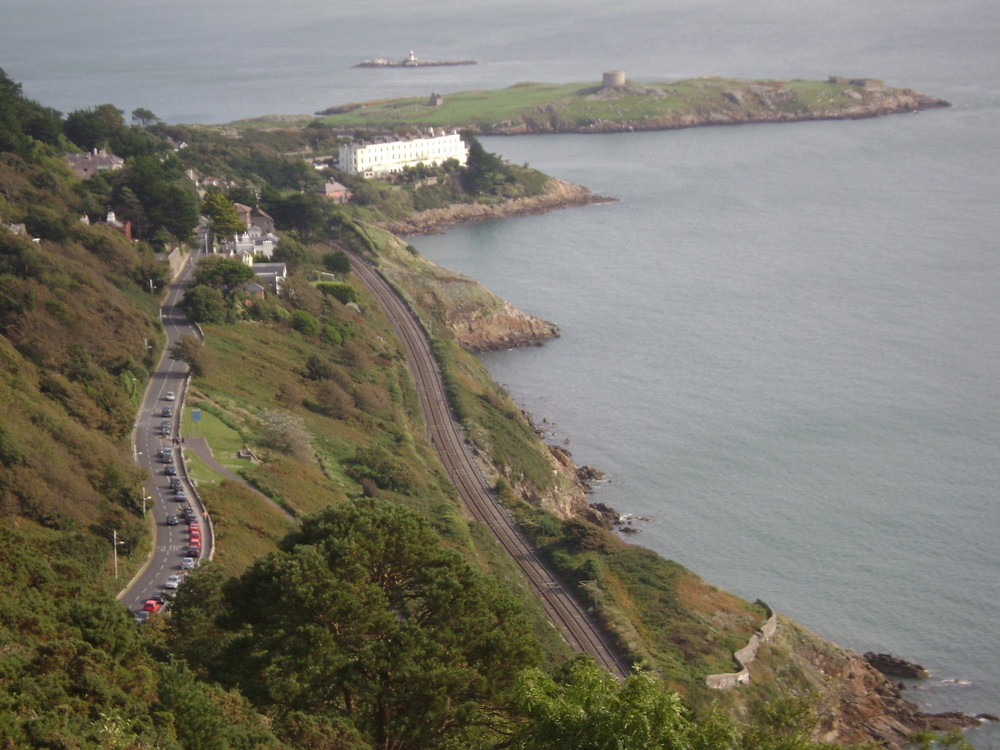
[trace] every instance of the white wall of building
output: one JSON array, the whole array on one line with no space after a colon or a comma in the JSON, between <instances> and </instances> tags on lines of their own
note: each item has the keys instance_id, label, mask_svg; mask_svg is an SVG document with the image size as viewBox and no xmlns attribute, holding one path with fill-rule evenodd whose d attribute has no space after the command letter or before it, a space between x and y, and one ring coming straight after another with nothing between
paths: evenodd
<instances>
[{"instance_id":1,"label":"white wall of building","mask_svg":"<svg viewBox=\"0 0 1000 750\"><path fill-rule=\"evenodd\" d=\"M453 158L463 165L467 163L468 147L456 131L403 140L382 140L371 142L358 142L342 145L339 153L340 169L351 174L359 174L366 177L378 176L399 172L408 167L414 167L421 163L429 166L438 165Z\"/></svg>"}]
</instances>

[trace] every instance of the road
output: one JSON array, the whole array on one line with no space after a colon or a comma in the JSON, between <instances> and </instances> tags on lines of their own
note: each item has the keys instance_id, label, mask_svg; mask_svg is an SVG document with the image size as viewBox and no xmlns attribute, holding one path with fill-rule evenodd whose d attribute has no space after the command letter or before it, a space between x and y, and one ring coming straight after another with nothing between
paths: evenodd
<instances>
[{"instance_id":1,"label":"road","mask_svg":"<svg viewBox=\"0 0 1000 750\"><path fill-rule=\"evenodd\" d=\"M214 541L204 511L185 472L178 445L173 441L180 433L180 418L188 373L187 363L169 358L169 349L183 334L198 336L198 330L188 320L179 306L184 291L191 283L198 253L193 253L179 276L170 285L160 313L167 344L147 386L133 432L133 447L136 463L148 474L143 490L147 499L147 510L155 529L155 538L152 552L142 569L118 596L118 600L134 612L141 610L145 601L152 595L161 592L168 576L182 573L181 566L189 540L189 529L182 516L176 526L167 525L167 514L180 514L185 502L177 502L160 456L163 449L170 451L175 469L201 530L202 547L200 559L210 559ZM165 420L170 426L169 436L161 433L161 425ZM166 418L162 412L165 406L172 406L172 415ZM168 400L167 393L174 394L174 400Z\"/></svg>"},{"instance_id":2,"label":"road","mask_svg":"<svg viewBox=\"0 0 1000 750\"><path fill-rule=\"evenodd\" d=\"M443 382L427 338L416 316L379 273L360 257L349 252L353 272L376 298L404 346L426 420L429 439L435 447L470 516L490 529L500 544L518 564L542 603L548 616L574 650L589 654L601 666L620 677L628 676L629 666L611 646L602 630L589 616L582 606L540 561L531 545L490 489L448 407Z\"/></svg>"}]
</instances>

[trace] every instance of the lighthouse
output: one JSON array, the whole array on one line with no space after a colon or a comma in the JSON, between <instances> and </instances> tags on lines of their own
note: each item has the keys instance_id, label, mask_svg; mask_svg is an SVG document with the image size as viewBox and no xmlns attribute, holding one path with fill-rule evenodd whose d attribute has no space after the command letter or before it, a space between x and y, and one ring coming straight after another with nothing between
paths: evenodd
<instances>
[{"instance_id":1,"label":"lighthouse","mask_svg":"<svg viewBox=\"0 0 1000 750\"><path fill-rule=\"evenodd\" d=\"M409 53L409 61L414 62L416 61L416 58L413 50L412 49Z\"/></svg>"}]
</instances>

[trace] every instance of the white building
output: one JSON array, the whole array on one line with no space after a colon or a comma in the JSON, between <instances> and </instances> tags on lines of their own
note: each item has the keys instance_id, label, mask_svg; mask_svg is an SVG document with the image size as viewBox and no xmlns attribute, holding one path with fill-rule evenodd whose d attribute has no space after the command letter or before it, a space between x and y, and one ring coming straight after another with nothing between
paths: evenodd
<instances>
[{"instance_id":1,"label":"white building","mask_svg":"<svg viewBox=\"0 0 1000 750\"><path fill-rule=\"evenodd\" d=\"M359 174L365 177L372 177L395 173L422 163L429 166L438 165L449 159L455 159L462 165L467 164L468 148L457 131L431 131L426 136L399 140L379 139L372 142L357 142L341 145L339 153L339 165L341 170L351 174Z\"/></svg>"}]
</instances>

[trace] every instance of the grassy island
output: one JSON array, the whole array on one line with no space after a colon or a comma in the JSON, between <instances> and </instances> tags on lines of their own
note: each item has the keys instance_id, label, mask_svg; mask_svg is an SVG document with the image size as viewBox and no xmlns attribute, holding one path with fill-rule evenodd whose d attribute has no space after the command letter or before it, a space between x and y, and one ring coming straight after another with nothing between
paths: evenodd
<instances>
[{"instance_id":1,"label":"grassy island","mask_svg":"<svg viewBox=\"0 0 1000 750\"><path fill-rule=\"evenodd\" d=\"M825 81L746 80L716 77L642 84L622 79L600 83L519 83L504 89L456 92L442 97L414 97L353 103L329 108L317 114L321 122L337 129L387 131L410 127L459 127L481 134L578 133L668 129L706 125L825 119L853 119L948 106L947 102L906 89L888 87L876 79L847 79L834 76Z\"/></svg>"}]
</instances>

